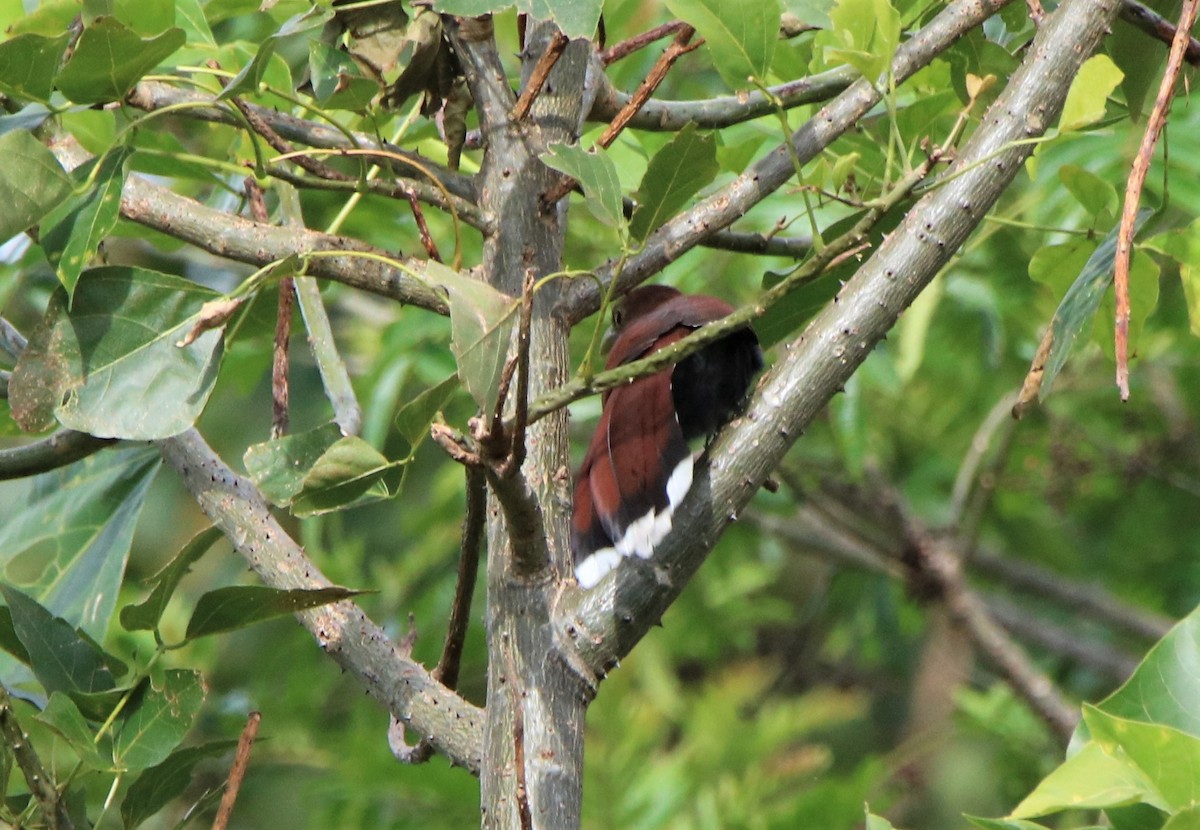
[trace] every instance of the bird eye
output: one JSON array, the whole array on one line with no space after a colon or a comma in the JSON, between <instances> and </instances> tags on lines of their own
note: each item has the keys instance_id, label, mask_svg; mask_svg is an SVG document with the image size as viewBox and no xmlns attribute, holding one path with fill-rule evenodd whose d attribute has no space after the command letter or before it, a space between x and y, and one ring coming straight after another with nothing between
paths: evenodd
<instances>
[{"instance_id":1,"label":"bird eye","mask_svg":"<svg viewBox=\"0 0 1200 830\"><path fill-rule=\"evenodd\" d=\"M612 317L612 323L613 327L618 329L622 327L624 319L624 308L620 306L613 308Z\"/></svg>"}]
</instances>

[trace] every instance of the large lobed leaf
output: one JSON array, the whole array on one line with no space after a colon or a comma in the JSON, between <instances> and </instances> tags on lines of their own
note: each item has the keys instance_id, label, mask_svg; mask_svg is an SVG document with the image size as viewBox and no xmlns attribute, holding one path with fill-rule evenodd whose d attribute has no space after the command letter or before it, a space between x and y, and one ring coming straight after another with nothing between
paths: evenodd
<instances>
[{"instance_id":1,"label":"large lobed leaf","mask_svg":"<svg viewBox=\"0 0 1200 830\"><path fill-rule=\"evenodd\" d=\"M177 277L134 267L115 266L92 269L82 274L72 302L61 288L52 297L46 316L15 367L9 391L14 419L26 430L44 430L56 420L71 428L98 436L153 441L175 435L189 428L201 412L212 389L223 352L223 339L220 330L205 331L191 344L181 347L177 344L201 316L204 303L216 297L215 292Z\"/></svg>"},{"instance_id":2,"label":"large lobed leaf","mask_svg":"<svg viewBox=\"0 0 1200 830\"><path fill-rule=\"evenodd\" d=\"M0 483L0 504L21 505L20 509L0 522L0 564L7 578L54 613L98 638L104 634L114 610L134 530L148 489L162 461L157 453L145 448L106 451L64 468L29 478Z\"/></svg>"}]
</instances>

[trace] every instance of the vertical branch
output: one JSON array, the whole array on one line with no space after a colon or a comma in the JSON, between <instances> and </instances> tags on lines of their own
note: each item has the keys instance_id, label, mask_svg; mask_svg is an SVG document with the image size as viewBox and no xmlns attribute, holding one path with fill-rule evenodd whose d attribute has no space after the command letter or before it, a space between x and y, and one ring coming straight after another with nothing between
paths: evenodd
<instances>
[{"instance_id":1,"label":"vertical branch","mask_svg":"<svg viewBox=\"0 0 1200 830\"><path fill-rule=\"evenodd\" d=\"M295 293L293 277L282 278L278 288L277 317L274 339L272 370L272 398L273 410L271 438L278 439L289 431L289 409L288 354ZM252 220L266 225L270 220L262 188L253 177L247 176L244 182L244 189L247 196Z\"/></svg>"},{"instance_id":2,"label":"vertical branch","mask_svg":"<svg viewBox=\"0 0 1200 830\"><path fill-rule=\"evenodd\" d=\"M221 800L212 826L214 830L226 830L249 762L250 753L261 721L261 714L256 711L250 713L239 740L226 789Z\"/></svg>"},{"instance_id":3,"label":"vertical branch","mask_svg":"<svg viewBox=\"0 0 1200 830\"><path fill-rule=\"evenodd\" d=\"M73 824L67 812L62 798L32 745L29 736L23 729L17 719L7 688L0 684L0 735L22 772L30 792L40 807L47 827L51 830L73 830Z\"/></svg>"},{"instance_id":4,"label":"vertical branch","mask_svg":"<svg viewBox=\"0 0 1200 830\"><path fill-rule=\"evenodd\" d=\"M1122 401L1129 399L1128 332L1130 317L1129 278L1131 251L1141 193L1159 137L1164 126L1184 59L1190 44L1190 32L1196 20L1200 0L1185 0L1180 11L1180 16L1154 106L1147 123L1138 153L1134 160L1128 180L1118 236L1115 267L1116 318L1115 323L1116 381Z\"/></svg>"},{"instance_id":5,"label":"vertical branch","mask_svg":"<svg viewBox=\"0 0 1200 830\"><path fill-rule=\"evenodd\" d=\"M467 466L466 471L466 516L464 522L455 593L442 654L438 664L431 674L450 689L456 689L462 654L469 622L472 599L478 571L479 552L485 526L486 510L486 484L483 472L479 468Z\"/></svg>"}]
</instances>

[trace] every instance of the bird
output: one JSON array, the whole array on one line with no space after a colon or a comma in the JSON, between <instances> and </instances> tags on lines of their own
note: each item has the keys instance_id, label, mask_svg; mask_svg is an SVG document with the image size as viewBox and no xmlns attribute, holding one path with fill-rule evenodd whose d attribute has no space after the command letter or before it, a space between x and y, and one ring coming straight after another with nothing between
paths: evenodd
<instances>
[{"instance_id":1,"label":"bird","mask_svg":"<svg viewBox=\"0 0 1200 830\"><path fill-rule=\"evenodd\" d=\"M579 469L574 488L571 541L576 580L582 588L592 588L627 556L649 559L671 529L671 517L692 484L694 457L688 442L711 437L744 408L752 379L763 368L763 357L757 336L748 326L734 330L671 367L604 392L600 419ZM613 309L611 334L615 337L606 361L606 370L634 361L681 340L695 329L733 313L733 307L717 297L685 294L666 285L645 285L630 291Z\"/></svg>"}]
</instances>

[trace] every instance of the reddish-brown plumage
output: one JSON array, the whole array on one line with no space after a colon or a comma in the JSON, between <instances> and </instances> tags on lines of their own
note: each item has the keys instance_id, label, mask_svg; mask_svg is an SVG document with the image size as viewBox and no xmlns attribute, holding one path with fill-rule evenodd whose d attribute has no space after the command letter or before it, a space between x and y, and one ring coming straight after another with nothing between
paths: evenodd
<instances>
[{"instance_id":1,"label":"reddish-brown plumage","mask_svg":"<svg viewBox=\"0 0 1200 830\"><path fill-rule=\"evenodd\" d=\"M713 433L740 408L754 373L763 365L756 337L748 328L735 331L671 368L604 393L602 414L576 479L571 537L578 579L588 588L625 556L648 558L670 529L671 514L691 484L691 455L688 440ZM608 369L637 359L682 339L694 329L730 314L732 307L715 297L682 294L669 286L645 286L632 291L613 312L615 339L606 363Z\"/></svg>"}]
</instances>

